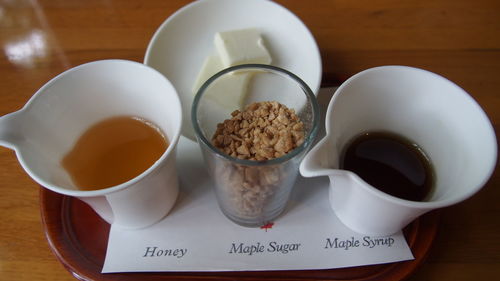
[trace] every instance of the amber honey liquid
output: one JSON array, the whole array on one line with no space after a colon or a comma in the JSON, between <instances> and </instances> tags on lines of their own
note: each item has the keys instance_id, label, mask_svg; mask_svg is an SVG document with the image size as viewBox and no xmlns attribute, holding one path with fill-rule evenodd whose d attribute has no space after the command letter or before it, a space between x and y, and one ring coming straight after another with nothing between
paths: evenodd
<instances>
[{"instance_id":1,"label":"amber honey liquid","mask_svg":"<svg viewBox=\"0 0 500 281\"><path fill-rule=\"evenodd\" d=\"M117 185L132 179L146 170L156 162L166 150L168 146L168 140L155 125L142 119L128 116L122 116L103 120L92 126L81 136L71 151L62 159L62 165L67 171L78 188L85 190L92 190L101 189Z\"/></svg>"},{"instance_id":2,"label":"amber honey liquid","mask_svg":"<svg viewBox=\"0 0 500 281\"><path fill-rule=\"evenodd\" d=\"M374 187L386 193L403 199L415 201L423 201L427 198L435 183L435 174L430 161L421 148L411 141L395 134L383 132L368 132L357 137L348 144L343 154L341 161L341 168L354 172L365 181Z\"/></svg>"}]
</instances>

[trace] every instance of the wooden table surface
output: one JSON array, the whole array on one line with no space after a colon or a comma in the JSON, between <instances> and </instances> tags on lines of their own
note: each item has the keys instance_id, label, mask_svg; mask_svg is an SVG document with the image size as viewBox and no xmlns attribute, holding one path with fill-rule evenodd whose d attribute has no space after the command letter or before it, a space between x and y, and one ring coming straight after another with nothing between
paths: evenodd
<instances>
[{"instance_id":1,"label":"wooden table surface","mask_svg":"<svg viewBox=\"0 0 500 281\"><path fill-rule=\"evenodd\" d=\"M303 20L313 33L321 50L325 82L341 81L359 71L374 66L396 64L420 67L445 76L469 92L485 110L498 131L500 122L500 0L452 0L420 1L416 0L322 1L278 0ZM94 0L2 0L0 4L0 40L2 51L0 58L0 116L20 109L36 90L55 75L73 66L96 60L114 58L142 61L148 43L156 28L170 15L190 1ZM497 169L490 181L477 195L462 203L443 210L438 236L426 262L409 280L498 280L500 272L500 176ZM74 280L51 252L43 233L39 210L38 186L20 167L13 152L0 146L0 280Z\"/></svg>"}]
</instances>

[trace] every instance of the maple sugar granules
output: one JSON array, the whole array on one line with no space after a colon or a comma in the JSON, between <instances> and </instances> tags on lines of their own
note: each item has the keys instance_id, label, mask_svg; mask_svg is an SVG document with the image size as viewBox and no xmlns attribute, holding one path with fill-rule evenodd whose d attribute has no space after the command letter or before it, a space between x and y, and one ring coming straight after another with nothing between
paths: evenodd
<instances>
[{"instance_id":1,"label":"maple sugar granules","mask_svg":"<svg viewBox=\"0 0 500 281\"><path fill-rule=\"evenodd\" d=\"M275 101L271 102L265 102L250 103L243 111L236 110L232 114L232 118L226 120L218 125L212 140L213 145L223 152L235 158L258 161L270 160L284 155L301 145L304 141L305 132L303 123L298 117L293 110ZM232 214L243 220L267 223L267 219L284 207L283 200L287 200L290 189L293 183L295 171L290 170L295 167L291 161L271 165L245 165L232 162L225 162L221 165L216 165L215 178L224 209L230 209Z\"/></svg>"},{"instance_id":2,"label":"maple sugar granules","mask_svg":"<svg viewBox=\"0 0 500 281\"><path fill-rule=\"evenodd\" d=\"M288 109L286 106L275 101L270 102L266 101L249 104L243 111L236 110L231 114L232 118L218 124L216 131L212 139L213 145L225 153L237 158L242 159L261 161L268 160L282 156L299 146L304 142L304 126L302 122L295 113L293 109Z\"/></svg>"}]
</instances>

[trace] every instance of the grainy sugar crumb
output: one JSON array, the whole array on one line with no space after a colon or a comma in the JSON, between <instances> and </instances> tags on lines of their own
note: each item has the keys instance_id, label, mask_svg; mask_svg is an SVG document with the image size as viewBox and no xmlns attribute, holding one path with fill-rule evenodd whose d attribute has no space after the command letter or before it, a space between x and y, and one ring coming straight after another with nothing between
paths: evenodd
<instances>
[{"instance_id":1,"label":"grainy sugar crumb","mask_svg":"<svg viewBox=\"0 0 500 281\"><path fill-rule=\"evenodd\" d=\"M212 139L213 145L228 155L241 159L264 161L276 158L284 155L301 145L304 141L305 130L303 124L293 110L275 101L269 102L250 103L243 111L236 110L232 113L232 117L219 124ZM267 210L275 210L281 201L280 197L284 196L282 188L291 184L287 163L261 166L249 166L226 162L216 168L216 181L225 198L224 204L235 212L240 217L247 219L265 219Z\"/></svg>"},{"instance_id":2,"label":"grainy sugar crumb","mask_svg":"<svg viewBox=\"0 0 500 281\"><path fill-rule=\"evenodd\" d=\"M218 124L216 131L212 139L213 145L228 155L241 159L263 161L273 159L284 155L299 146L304 142L304 126L302 122L295 113L294 109L289 109L284 105L275 101L266 101L253 103L249 105L242 111L237 110L231 113L232 118Z\"/></svg>"}]
</instances>

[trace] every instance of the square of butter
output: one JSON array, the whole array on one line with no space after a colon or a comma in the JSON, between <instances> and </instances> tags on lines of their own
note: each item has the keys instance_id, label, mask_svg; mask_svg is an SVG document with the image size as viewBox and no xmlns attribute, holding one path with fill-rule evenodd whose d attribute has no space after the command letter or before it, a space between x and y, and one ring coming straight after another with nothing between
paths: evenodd
<instances>
[{"instance_id":1,"label":"square of butter","mask_svg":"<svg viewBox=\"0 0 500 281\"><path fill-rule=\"evenodd\" d=\"M241 64L251 63L270 64L271 62L271 57L268 51L264 45L263 39L257 29L253 28L234 30L216 33L214 43L224 67L228 67Z\"/></svg>"},{"instance_id":2,"label":"square of butter","mask_svg":"<svg viewBox=\"0 0 500 281\"><path fill-rule=\"evenodd\" d=\"M212 76L224 68L221 61L220 57L217 55L211 55L206 58L198 75L193 86L193 93L196 94L196 93L202 85L205 82Z\"/></svg>"},{"instance_id":3,"label":"square of butter","mask_svg":"<svg viewBox=\"0 0 500 281\"><path fill-rule=\"evenodd\" d=\"M241 109L243 100L247 91L248 83L252 73L230 73L221 77L214 82L206 91L206 97L210 99L220 106L224 107L231 112L237 109Z\"/></svg>"}]
</instances>

